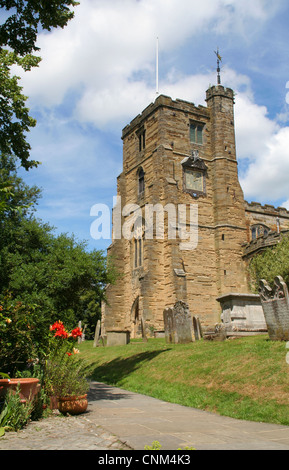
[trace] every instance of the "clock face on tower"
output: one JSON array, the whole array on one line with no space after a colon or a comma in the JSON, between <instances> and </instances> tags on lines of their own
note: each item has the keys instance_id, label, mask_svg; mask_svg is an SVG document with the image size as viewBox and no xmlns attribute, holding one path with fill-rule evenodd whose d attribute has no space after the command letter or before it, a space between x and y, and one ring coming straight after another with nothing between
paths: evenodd
<instances>
[{"instance_id":1,"label":"clock face on tower","mask_svg":"<svg viewBox=\"0 0 289 470\"><path fill-rule=\"evenodd\" d=\"M183 188L185 192L189 193L192 197L197 198L201 196L204 197L206 196L206 176L207 168L203 160L199 156L198 151L193 151L192 157L186 157L181 163L183 167Z\"/></svg>"},{"instance_id":2,"label":"clock face on tower","mask_svg":"<svg viewBox=\"0 0 289 470\"><path fill-rule=\"evenodd\" d=\"M203 181L204 177L204 173L200 171L186 169L185 172L185 186L187 190L202 192L204 191L204 183Z\"/></svg>"}]
</instances>

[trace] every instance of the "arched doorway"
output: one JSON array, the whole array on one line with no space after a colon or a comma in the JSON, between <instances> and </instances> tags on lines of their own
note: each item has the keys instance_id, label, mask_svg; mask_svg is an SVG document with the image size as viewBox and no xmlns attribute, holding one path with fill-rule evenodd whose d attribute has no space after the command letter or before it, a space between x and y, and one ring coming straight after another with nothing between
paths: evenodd
<instances>
[{"instance_id":1,"label":"arched doorway","mask_svg":"<svg viewBox=\"0 0 289 470\"><path fill-rule=\"evenodd\" d=\"M134 301L132 305L131 312L131 338L135 338L137 337L139 333L140 323L139 302L139 295Z\"/></svg>"}]
</instances>

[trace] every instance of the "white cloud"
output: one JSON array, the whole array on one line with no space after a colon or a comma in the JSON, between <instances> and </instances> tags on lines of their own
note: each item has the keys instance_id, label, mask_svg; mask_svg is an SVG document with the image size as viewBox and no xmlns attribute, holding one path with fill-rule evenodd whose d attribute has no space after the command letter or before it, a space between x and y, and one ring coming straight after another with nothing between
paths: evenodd
<instances>
[{"instance_id":1,"label":"white cloud","mask_svg":"<svg viewBox=\"0 0 289 470\"><path fill-rule=\"evenodd\" d=\"M277 0L276 2L272 2L269 0L249 0L244 0L240 1L236 0L225 0L220 2L222 7L220 17L215 29L219 32L225 33L232 32L237 33L248 39L253 35L254 35L267 19L273 16L282 4L282 0Z\"/></svg>"},{"instance_id":2,"label":"white cloud","mask_svg":"<svg viewBox=\"0 0 289 470\"><path fill-rule=\"evenodd\" d=\"M264 132L264 141L260 143L260 147L265 149L264 153L258 152L249 165L247 173L241 182L244 190L248 198L258 198L261 202L265 200L276 201L281 199L287 196L289 192L289 127L284 127L266 136Z\"/></svg>"},{"instance_id":3,"label":"white cloud","mask_svg":"<svg viewBox=\"0 0 289 470\"><path fill-rule=\"evenodd\" d=\"M166 63L159 82L159 92L170 96L174 99L179 98L199 104L205 104L205 92L209 85L216 82L215 71L202 68L204 49L210 46L212 55L218 39L234 51L236 37L244 46L244 54L249 54L252 48L254 57L258 57L259 51L254 48L254 38L273 16L285 0L213 0L82 0L75 10L76 15L66 28L39 35L40 53L43 59L38 68L24 74L23 81L24 93L28 95L32 114L38 108L41 112L37 128L32 131L32 158L44 161L43 167L37 168L38 180L45 180L47 215L53 206L59 220L61 215L71 216L74 208L78 214L89 213L89 202L82 204L89 191L95 192L93 203L99 202L106 188L115 188L115 179L121 168L122 156L120 136L121 129L155 99L155 59L156 37L159 37L160 57ZM241 162L249 162L248 171L242 175L241 182L247 199L264 201L270 199L287 199L289 174L287 149L289 145L289 128L280 126L268 116L267 108L256 103L253 91L254 85L247 75L237 72L237 59L232 53L232 62L222 68L222 82L237 92L235 106L237 153ZM183 54L182 46L190 47L197 52L200 62L189 66L175 65L174 60ZM116 129L119 140L119 147L110 148L112 133L99 140L98 129L107 132ZM58 203L54 203L53 190L57 195ZM186 61L190 60L190 54L186 53ZM95 133L86 131L91 126ZM45 107L48 114L42 114ZM214 44L205 41L209 38Z\"/></svg>"},{"instance_id":4,"label":"white cloud","mask_svg":"<svg viewBox=\"0 0 289 470\"><path fill-rule=\"evenodd\" d=\"M127 96L132 96L142 88L145 98L150 95L154 82L155 41L158 35L162 53L169 53L179 47L188 39L213 28L222 32L241 30L240 23L247 32L247 25L254 19L254 25L263 24L273 8L268 1L260 0L249 1L229 0L205 0L201 2L194 0L117 0L83 0L75 9L75 18L63 29L57 29L50 33L40 34L38 43L41 49L42 61L39 68L25 74L23 78L24 90L28 95L32 106L40 105L49 107L60 105L69 91L73 90L77 96L76 115L82 120L101 125L101 114L95 117L100 106L104 111L103 102L113 102L103 114L104 124L108 119L108 111L113 122L118 115ZM145 71L149 74L151 83L146 85L141 81L134 80L134 74ZM136 97L136 105L141 101Z\"/></svg>"},{"instance_id":5,"label":"white cloud","mask_svg":"<svg viewBox=\"0 0 289 470\"><path fill-rule=\"evenodd\" d=\"M279 126L268 117L268 111L266 107L255 104L252 97L245 93L238 93L236 97L235 115L236 123L236 137L238 145L237 150L238 158L250 158L248 159L261 161L268 150L268 146L272 136L279 130Z\"/></svg>"},{"instance_id":6,"label":"white cloud","mask_svg":"<svg viewBox=\"0 0 289 470\"><path fill-rule=\"evenodd\" d=\"M137 114L152 101L154 97L154 93L153 89L148 87L146 83L141 81L130 82L124 79L121 85L119 82L119 88L112 88L111 90L104 88L98 92L92 88L86 90L76 106L75 113L75 118L82 122L90 122L100 129L109 128L114 123L121 123L123 128L127 123L126 121L128 117L132 118Z\"/></svg>"}]
</instances>

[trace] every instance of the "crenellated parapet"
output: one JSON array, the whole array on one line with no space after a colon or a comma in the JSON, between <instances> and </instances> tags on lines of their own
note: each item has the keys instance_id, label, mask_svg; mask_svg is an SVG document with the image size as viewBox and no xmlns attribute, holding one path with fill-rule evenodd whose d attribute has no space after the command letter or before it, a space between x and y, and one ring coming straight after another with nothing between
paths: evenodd
<instances>
[{"instance_id":1,"label":"crenellated parapet","mask_svg":"<svg viewBox=\"0 0 289 470\"><path fill-rule=\"evenodd\" d=\"M245 210L250 212L261 213L259 214L269 215L277 217L283 217L288 219L289 221L289 212L286 208L282 207L276 207L272 205L267 204L263 205L261 203L257 202L250 202L245 201Z\"/></svg>"}]
</instances>

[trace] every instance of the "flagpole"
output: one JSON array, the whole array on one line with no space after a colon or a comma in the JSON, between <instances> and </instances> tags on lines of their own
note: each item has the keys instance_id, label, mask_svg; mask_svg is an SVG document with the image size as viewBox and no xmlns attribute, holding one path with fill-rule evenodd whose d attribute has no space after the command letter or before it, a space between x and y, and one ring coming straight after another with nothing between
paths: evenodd
<instances>
[{"instance_id":1,"label":"flagpole","mask_svg":"<svg viewBox=\"0 0 289 470\"><path fill-rule=\"evenodd\" d=\"M219 86L221 84L220 69L220 62L218 57L217 60L217 82Z\"/></svg>"},{"instance_id":2,"label":"flagpole","mask_svg":"<svg viewBox=\"0 0 289 470\"><path fill-rule=\"evenodd\" d=\"M214 51L217 57L217 82L219 86L221 84L220 69L220 62L222 59L219 53L219 49L218 47L217 51Z\"/></svg>"}]
</instances>

